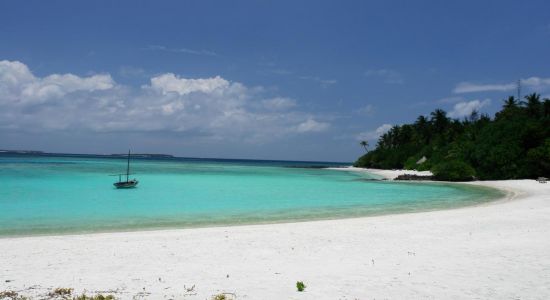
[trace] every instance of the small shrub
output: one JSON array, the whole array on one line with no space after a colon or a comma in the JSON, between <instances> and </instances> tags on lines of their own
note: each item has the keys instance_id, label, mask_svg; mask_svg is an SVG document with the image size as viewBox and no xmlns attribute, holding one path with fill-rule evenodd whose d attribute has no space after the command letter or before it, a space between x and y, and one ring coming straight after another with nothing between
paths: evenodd
<instances>
[{"instance_id":1,"label":"small shrub","mask_svg":"<svg viewBox=\"0 0 550 300\"><path fill-rule=\"evenodd\" d=\"M303 290L307 287L306 286L302 281L297 281L296 283L296 287L299 292L305 291Z\"/></svg>"},{"instance_id":2,"label":"small shrub","mask_svg":"<svg viewBox=\"0 0 550 300\"><path fill-rule=\"evenodd\" d=\"M436 179L440 180L449 181L469 181L475 179L476 174L474 169L468 164L462 161L458 160L450 160L452 161L444 162L438 164L431 169Z\"/></svg>"},{"instance_id":3,"label":"small shrub","mask_svg":"<svg viewBox=\"0 0 550 300\"><path fill-rule=\"evenodd\" d=\"M430 160L427 161L417 166L416 170L419 171L427 171L431 170L432 165Z\"/></svg>"},{"instance_id":4,"label":"small shrub","mask_svg":"<svg viewBox=\"0 0 550 300\"><path fill-rule=\"evenodd\" d=\"M49 295L51 297L64 297L68 296L72 294L73 290L72 288L57 288L50 292Z\"/></svg>"},{"instance_id":5,"label":"small shrub","mask_svg":"<svg viewBox=\"0 0 550 300\"><path fill-rule=\"evenodd\" d=\"M418 166L416 162L420 159L416 157L418 156L411 156L405 161L404 165L404 169L411 170L418 168L416 167Z\"/></svg>"},{"instance_id":6,"label":"small shrub","mask_svg":"<svg viewBox=\"0 0 550 300\"><path fill-rule=\"evenodd\" d=\"M82 295L74 297L73 296L73 300L112 300L117 299L112 295L107 295L105 296L101 294L96 295L92 296L89 296L85 294L82 294Z\"/></svg>"},{"instance_id":7,"label":"small shrub","mask_svg":"<svg viewBox=\"0 0 550 300\"><path fill-rule=\"evenodd\" d=\"M18 293L14 291L4 291L0 292L0 299L12 299L17 297L18 295Z\"/></svg>"},{"instance_id":8,"label":"small shrub","mask_svg":"<svg viewBox=\"0 0 550 300\"><path fill-rule=\"evenodd\" d=\"M17 292L13 291L4 291L0 292L0 299L3 300L27 300L30 299L26 297L18 294Z\"/></svg>"},{"instance_id":9,"label":"small shrub","mask_svg":"<svg viewBox=\"0 0 550 300\"><path fill-rule=\"evenodd\" d=\"M232 300L236 299L235 294L229 293L219 293L221 294L214 295L212 298L212 300Z\"/></svg>"}]
</instances>

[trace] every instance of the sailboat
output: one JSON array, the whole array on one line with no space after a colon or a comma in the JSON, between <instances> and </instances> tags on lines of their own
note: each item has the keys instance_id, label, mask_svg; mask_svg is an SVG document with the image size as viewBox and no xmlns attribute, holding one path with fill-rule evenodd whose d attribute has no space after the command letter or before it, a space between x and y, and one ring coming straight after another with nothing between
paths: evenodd
<instances>
[{"instance_id":1,"label":"sailboat","mask_svg":"<svg viewBox=\"0 0 550 300\"><path fill-rule=\"evenodd\" d=\"M133 188L137 186L138 182L135 178L131 180L129 180L130 170L130 151L129 149L128 153L126 174L122 174L118 174L119 178L118 182L113 183L114 186L118 189L129 188ZM126 180L122 182L122 179L124 175L126 176Z\"/></svg>"}]
</instances>

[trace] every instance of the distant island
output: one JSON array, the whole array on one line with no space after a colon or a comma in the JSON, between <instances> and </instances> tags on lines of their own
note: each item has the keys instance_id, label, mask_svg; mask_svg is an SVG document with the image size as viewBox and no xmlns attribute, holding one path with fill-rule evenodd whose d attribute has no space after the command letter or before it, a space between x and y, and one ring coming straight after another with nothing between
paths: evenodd
<instances>
[{"instance_id":1,"label":"distant island","mask_svg":"<svg viewBox=\"0 0 550 300\"><path fill-rule=\"evenodd\" d=\"M438 109L430 113L430 117L419 116L413 124L396 125L380 137L375 149L361 156L353 165L357 167L387 169L413 169L421 171L430 170L438 180L465 181L476 179L489 180L550 177L550 99L541 100L539 94L533 93L521 100L511 96L505 100L502 108L493 118L474 110L470 116L461 120L449 118L444 110ZM360 145L366 148L368 142L364 141Z\"/></svg>"},{"instance_id":2,"label":"distant island","mask_svg":"<svg viewBox=\"0 0 550 300\"><path fill-rule=\"evenodd\" d=\"M129 154L126 153L122 154L85 154L63 153L53 153L41 151L31 150L8 150L0 149L0 154L4 154L27 155L32 155L55 156L86 156L109 157L125 157ZM132 153L131 156L135 158L174 158L174 155L164 154L160 154L138 153Z\"/></svg>"},{"instance_id":3,"label":"distant island","mask_svg":"<svg viewBox=\"0 0 550 300\"><path fill-rule=\"evenodd\" d=\"M26 150L4 150L0 149L0 153L11 154L46 154L42 151Z\"/></svg>"}]
</instances>

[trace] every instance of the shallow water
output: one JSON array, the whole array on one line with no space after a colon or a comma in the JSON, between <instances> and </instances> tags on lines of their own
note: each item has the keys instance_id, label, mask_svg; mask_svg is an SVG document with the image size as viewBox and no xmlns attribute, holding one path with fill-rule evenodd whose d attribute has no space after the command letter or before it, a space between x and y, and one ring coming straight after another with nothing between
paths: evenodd
<instances>
[{"instance_id":1,"label":"shallow water","mask_svg":"<svg viewBox=\"0 0 550 300\"><path fill-rule=\"evenodd\" d=\"M502 196L501 192L492 189L452 184L426 183L404 183L372 181L373 175L322 169L298 168L306 166L310 163L293 162L182 159L168 160L136 159L132 161L132 171L140 182L136 189L118 190L111 184L118 178L106 175L125 171L125 159L86 157L68 157L0 156L0 236L134 230L140 229L192 227L339 218L440 209L470 205L490 201Z\"/></svg>"}]
</instances>

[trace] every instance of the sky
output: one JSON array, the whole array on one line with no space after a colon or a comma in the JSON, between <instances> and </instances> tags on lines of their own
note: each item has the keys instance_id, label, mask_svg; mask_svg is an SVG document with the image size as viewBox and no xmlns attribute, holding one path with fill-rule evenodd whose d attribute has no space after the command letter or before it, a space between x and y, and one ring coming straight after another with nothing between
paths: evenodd
<instances>
[{"instance_id":1,"label":"sky","mask_svg":"<svg viewBox=\"0 0 550 300\"><path fill-rule=\"evenodd\" d=\"M0 1L0 149L17 149L72 153L124 153L129 148L138 153L162 153L188 157L240 158L350 162L365 152L358 142L367 139L374 148L378 137L394 125L408 123L438 108L446 110L451 117L461 119L475 110L492 115L499 110L505 97L517 94L517 81L521 80L521 94L537 92L550 99L550 1L193 1Z\"/></svg>"}]
</instances>

